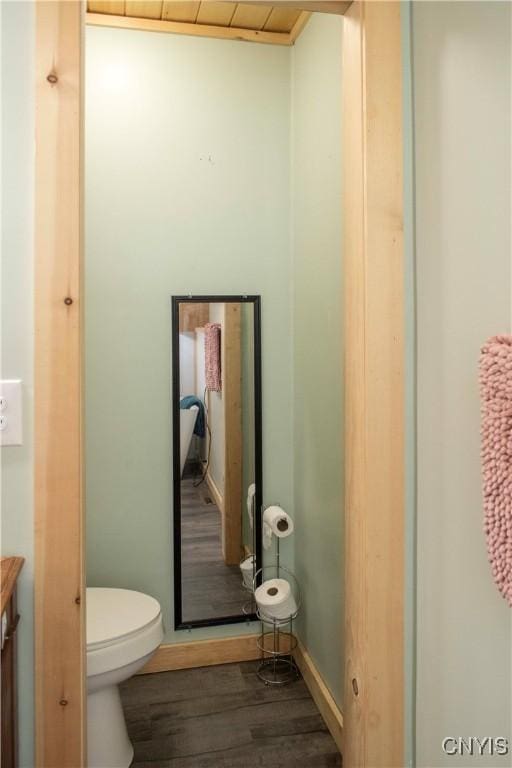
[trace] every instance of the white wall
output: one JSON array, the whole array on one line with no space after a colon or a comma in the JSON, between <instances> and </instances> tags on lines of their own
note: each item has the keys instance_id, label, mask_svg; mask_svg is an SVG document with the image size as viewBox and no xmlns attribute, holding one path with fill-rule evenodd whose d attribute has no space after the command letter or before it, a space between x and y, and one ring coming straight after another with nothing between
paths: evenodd
<instances>
[{"instance_id":1,"label":"white wall","mask_svg":"<svg viewBox=\"0 0 512 768\"><path fill-rule=\"evenodd\" d=\"M179 354L180 376L180 397L182 397L195 394L196 368L196 336L195 332L181 332L179 335Z\"/></svg>"},{"instance_id":2,"label":"white wall","mask_svg":"<svg viewBox=\"0 0 512 768\"><path fill-rule=\"evenodd\" d=\"M453 765L510 765L511 758L448 757L442 753L441 742L445 736L511 736L510 610L493 585L484 543L479 451L479 404L477 370L480 346L489 335L510 332L511 296L510 184L511 98L510 3L487 2L417 2L413 7L415 158L416 162L418 465L417 720L417 763L428 768Z\"/></svg>"},{"instance_id":3,"label":"white wall","mask_svg":"<svg viewBox=\"0 0 512 768\"><path fill-rule=\"evenodd\" d=\"M18 645L20 765L29 768L34 765L33 746L33 429L33 232L34 128L33 69L34 17L33 4L26 2L1 2L0 7L1 20L2 80L2 208L1 373L2 378L19 378L23 379L24 443L22 447L1 447L1 551L2 555L22 555L26 561L20 577L18 597L21 620L17 631Z\"/></svg>"}]
</instances>

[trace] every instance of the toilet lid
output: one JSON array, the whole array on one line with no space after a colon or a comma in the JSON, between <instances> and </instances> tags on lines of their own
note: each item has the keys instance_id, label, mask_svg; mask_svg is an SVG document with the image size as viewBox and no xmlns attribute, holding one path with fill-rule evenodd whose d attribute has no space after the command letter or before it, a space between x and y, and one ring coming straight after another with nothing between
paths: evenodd
<instances>
[{"instance_id":1,"label":"toilet lid","mask_svg":"<svg viewBox=\"0 0 512 768\"><path fill-rule=\"evenodd\" d=\"M140 592L129 590L113 588L87 588L87 647L108 643L138 632L156 620L160 614L160 606L157 600Z\"/></svg>"}]
</instances>

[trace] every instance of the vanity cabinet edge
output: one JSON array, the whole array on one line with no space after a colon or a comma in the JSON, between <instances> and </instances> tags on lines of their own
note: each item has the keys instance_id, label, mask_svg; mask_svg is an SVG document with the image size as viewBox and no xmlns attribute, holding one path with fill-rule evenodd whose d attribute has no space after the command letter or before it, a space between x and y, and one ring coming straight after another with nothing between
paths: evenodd
<instances>
[{"instance_id":1,"label":"vanity cabinet edge","mask_svg":"<svg viewBox=\"0 0 512 768\"><path fill-rule=\"evenodd\" d=\"M1 768L15 768L18 764L18 740L16 655L17 636L16 632L20 617L17 610L17 580L24 563L24 558L20 557L0 557L1 611L1 714Z\"/></svg>"}]
</instances>

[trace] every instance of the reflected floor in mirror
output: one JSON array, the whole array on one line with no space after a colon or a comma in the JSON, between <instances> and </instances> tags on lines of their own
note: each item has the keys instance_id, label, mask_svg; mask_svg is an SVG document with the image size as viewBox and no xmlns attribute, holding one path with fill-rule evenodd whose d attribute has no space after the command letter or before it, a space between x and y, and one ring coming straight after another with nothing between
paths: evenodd
<instances>
[{"instance_id":1,"label":"reflected floor in mirror","mask_svg":"<svg viewBox=\"0 0 512 768\"><path fill-rule=\"evenodd\" d=\"M135 676L120 687L129 734L136 750L132 768L294 768L317 768L342 765L341 756L302 678L283 687L267 687L257 678L256 671L259 661Z\"/></svg>"},{"instance_id":2,"label":"reflected floor in mirror","mask_svg":"<svg viewBox=\"0 0 512 768\"><path fill-rule=\"evenodd\" d=\"M220 616L240 615L243 605L248 602L249 594L243 587L239 565L226 565L222 556L221 529L221 515L219 509L212 499L206 482L196 487L197 480L192 477L186 477L181 481L182 527L182 574L183 622L205 619L214 619Z\"/></svg>"}]
</instances>

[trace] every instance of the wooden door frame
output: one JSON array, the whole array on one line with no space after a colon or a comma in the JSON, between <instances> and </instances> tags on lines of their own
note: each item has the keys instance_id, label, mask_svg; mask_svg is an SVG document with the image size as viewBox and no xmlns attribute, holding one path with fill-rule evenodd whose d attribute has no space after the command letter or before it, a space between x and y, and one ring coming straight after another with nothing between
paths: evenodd
<instances>
[{"instance_id":1,"label":"wooden door frame","mask_svg":"<svg viewBox=\"0 0 512 768\"><path fill-rule=\"evenodd\" d=\"M223 368L224 428L224 477L222 523L222 550L225 563L229 565L238 565L243 557L242 534L242 464L241 457L243 452L242 433L241 351L241 303L226 303L224 307L224 332L222 340Z\"/></svg>"},{"instance_id":2,"label":"wooden door frame","mask_svg":"<svg viewBox=\"0 0 512 768\"><path fill-rule=\"evenodd\" d=\"M345 657L344 720L346 737L343 760L345 768L401 768L404 764L404 661L405 475L404 302L402 73L400 3L382 1L354 3L345 16L343 57L344 205L345 353Z\"/></svg>"},{"instance_id":3,"label":"wooden door frame","mask_svg":"<svg viewBox=\"0 0 512 768\"><path fill-rule=\"evenodd\" d=\"M347 12L344 39L344 234L346 425L345 576L345 635L344 764L346 768L403 767L404 711L404 345L401 54L399 2L356 0ZM84 8L79 0L37 1L36 13L35 410L35 601L36 765L40 768L81 768L86 765L86 672L85 663L83 465L82 430L82 134L83 114L82 77Z\"/></svg>"},{"instance_id":4,"label":"wooden door frame","mask_svg":"<svg viewBox=\"0 0 512 768\"><path fill-rule=\"evenodd\" d=\"M83 108L82 95L82 6L77 2L50 2L36 2L36 45L35 68L36 119L35 194L34 400L35 404L35 579L35 688L36 766L78 768L86 761L86 726L84 554L82 411L82 137Z\"/></svg>"}]
</instances>

